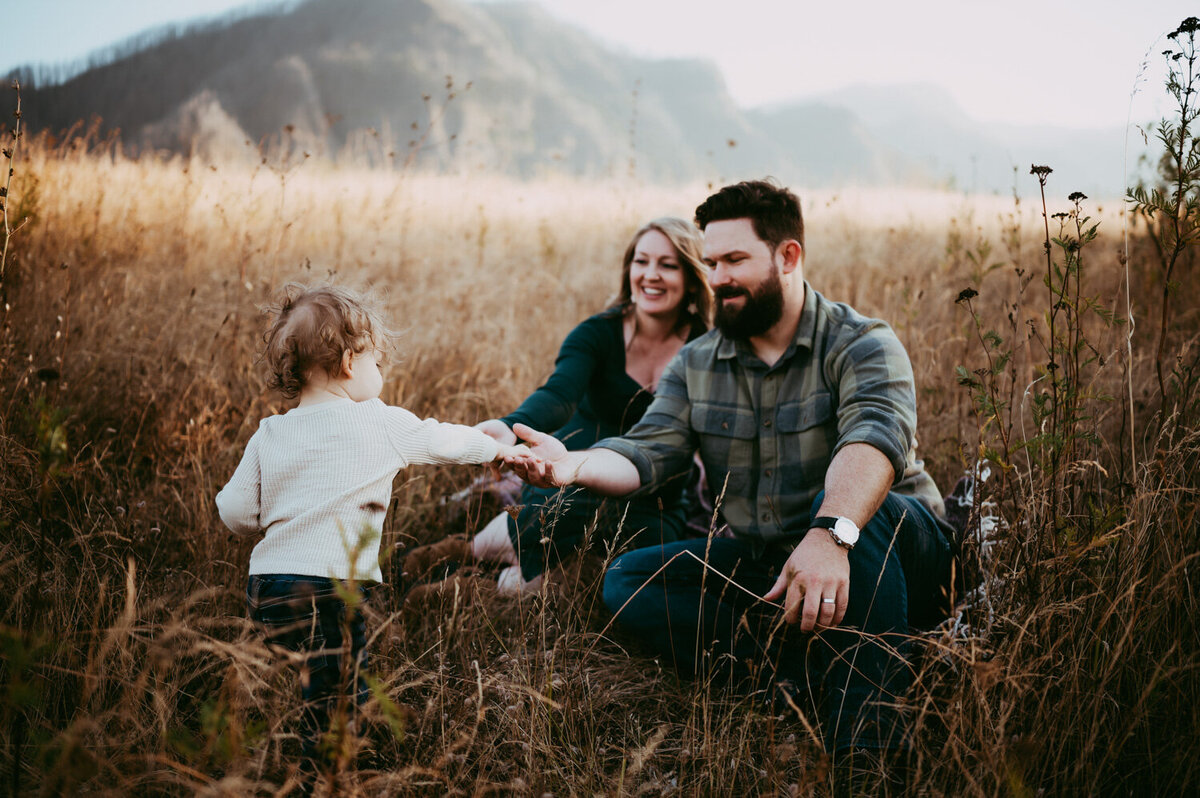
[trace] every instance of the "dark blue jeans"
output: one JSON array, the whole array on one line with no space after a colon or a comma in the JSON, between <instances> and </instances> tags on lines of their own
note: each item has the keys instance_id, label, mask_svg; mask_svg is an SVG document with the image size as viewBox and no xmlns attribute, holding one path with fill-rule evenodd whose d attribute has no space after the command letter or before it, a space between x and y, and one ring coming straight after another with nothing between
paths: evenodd
<instances>
[{"instance_id":1,"label":"dark blue jeans","mask_svg":"<svg viewBox=\"0 0 1200 798\"><path fill-rule=\"evenodd\" d=\"M261 628L268 643L302 655L298 664L303 705L301 711L301 736L304 755L312 759L318 755L320 739L329 727L329 720L341 696L352 694L351 708L356 708L368 699L368 687L364 677L367 660L365 620L361 608L351 613L336 590L334 580L313 576L286 574L250 575L247 587L247 605L251 619ZM358 588L365 604L371 586L359 583Z\"/></svg>"},{"instance_id":2,"label":"dark blue jeans","mask_svg":"<svg viewBox=\"0 0 1200 798\"><path fill-rule=\"evenodd\" d=\"M509 516L507 528L525 580L532 580L584 545L592 527L612 535L620 528L619 547L648 546L678 540L686 525L686 512L678 490L665 497L653 496L641 497L628 501L600 496L579 488L539 488L526 485L521 494L521 508L516 518ZM611 537L600 540L598 534L593 541L602 546L613 542Z\"/></svg>"},{"instance_id":3,"label":"dark blue jeans","mask_svg":"<svg viewBox=\"0 0 1200 798\"><path fill-rule=\"evenodd\" d=\"M789 553L772 548L757 556L750 541L724 538L696 539L630 552L616 559L605 576L603 599L619 623L689 676L715 672L741 688L766 689L785 679L798 688L797 700L811 695L813 708L825 722L824 736L831 752L853 747L898 748L908 745L898 700L911 684L912 673L907 661L910 629L932 625L948 613L952 565L951 550L934 515L917 500L890 493L878 513L865 527L850 557L849 603L841 626L804 634L782 622L782 612L759 598L772 587ZM812 506L814 516L823 498L820 494Z\"/></svg>"}]
</instances>

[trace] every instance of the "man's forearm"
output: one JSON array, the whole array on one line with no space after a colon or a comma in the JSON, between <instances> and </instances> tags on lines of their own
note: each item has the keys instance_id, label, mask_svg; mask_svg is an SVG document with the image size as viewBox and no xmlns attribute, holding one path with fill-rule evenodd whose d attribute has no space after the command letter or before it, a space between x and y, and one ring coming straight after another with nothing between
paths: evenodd
<instances>
[{"instance_id":1,"label":"man's forearm","mask_svg":"<svg viewBox=\"0 0 1200 798\"><path fill-rule=\"evenodd\" d=\"M866 525L879 509L885 499L894 479L894 470L888 458L881 451L867 443L853 443L842 448L832 460L826 472L825 493L819 513L823 516L845 516L861 528Z\"/></svg>"},{"instance_id":2,"label":"man's forearm","mask_svg":"<svg viewBox=\"0 0 1200 798\"><path fill-rule=\"evenodd\" d=\"M845 615L849 599L850 552L839 546L822 528L811 528L789 556L777 581L764 597L772 601L784 597L784 618L789 623L799 622L802 631L810 631L818 626L835 626L841 623ZM882 504L893 481L894 471L888 458L879 450L868 444L854 442L839 450L827 469L824 495L818 516L845 516L861 528L867 524Z\"/></svg>"},{"instance_id":3,"label":"man's forearm","mask_svg":"<svg viewBox=\"0 0 1200 798\"><path fill-rule=\"evenodd\" d=\"M555 466L556 475L563 484L574 484L607 496L622 496L632 492L641 486L641 480L636 466L624 456L610 449L594 448L586 450L568 453L561 467Z\"/></svg>"}]
</instances>

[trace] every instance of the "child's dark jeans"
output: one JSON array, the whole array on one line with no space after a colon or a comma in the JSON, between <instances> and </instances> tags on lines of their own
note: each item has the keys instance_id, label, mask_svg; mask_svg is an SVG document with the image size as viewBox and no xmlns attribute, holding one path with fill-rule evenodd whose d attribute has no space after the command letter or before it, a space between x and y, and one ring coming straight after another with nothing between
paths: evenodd
<instances>
[{"instance_id":1,"label":"child's dark jeans","mask_svg":"<svg viewBox=\"0 0 1200 798\"><path fill-rule=\"evenodd\" d=\"M304 655L299 663L301 691L304 704L301 710L303 751L306 758L316 759L322 735L328 730L330 716L353 680L353 700L349 707L355 708L367 701L368 689L364 676L367 660L365 620L361 609L350 613L335 589L335 581L328 578L288 574L250 575L247 587L247 604L250 617L263 631L267 642ZM371 585L359 584L358 589L365 604ZM349 664L352 673L343 673L343 664Z\"/></svg>"}]
</instances>

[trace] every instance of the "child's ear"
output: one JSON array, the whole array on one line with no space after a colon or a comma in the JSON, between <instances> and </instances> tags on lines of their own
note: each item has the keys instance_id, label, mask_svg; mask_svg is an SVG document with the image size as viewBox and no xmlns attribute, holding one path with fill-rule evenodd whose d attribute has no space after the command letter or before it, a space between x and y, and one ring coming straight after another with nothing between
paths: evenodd
<instances>
[{"instance_id":1,"label":"child's ear","mask_svg":"<svg viewBox=\"0 0 1200 798\"><path fill-rule=\"evenodd\" d=\"M342 377L349 379L353 377L352 371L353 353L348 349L343 352L341 364Z\"/></svg>"}]
</instances>

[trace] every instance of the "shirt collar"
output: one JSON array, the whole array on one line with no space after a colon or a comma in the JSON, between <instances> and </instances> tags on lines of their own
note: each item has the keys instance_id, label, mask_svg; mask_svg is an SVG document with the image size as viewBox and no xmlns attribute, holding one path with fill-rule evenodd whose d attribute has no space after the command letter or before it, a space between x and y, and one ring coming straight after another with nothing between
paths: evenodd
<instances>
[{"instance_id":1,"label":"shirt collar","mask_svg":"<svg viewBox=\"0 0 1200 798\"><path fill-rule=\"evenodd\" d=\"M806 279L804 284L804 302L798 325L792 342L779 361L783 362L790 358L799 347L813 351L818 326L817 295ZM731 359L737 357L739 350L744 350L747 355L754 357L752 352L744 342L726 337L720 333L720 343L717 350L717 359Z\"/></svg>"},{"instance_id":2,"label":"shirt collar","mask_svg":"<svg viewBox=\"0 0 1200 798\"><path fill-rule=\"evenodd\" d=\"M793 342L796 347L804 347L810 350L814 348L818 324L818 296L806 279L804 283L805 288L804 303L798 326Z\"/></svg>"}]
</instances>

